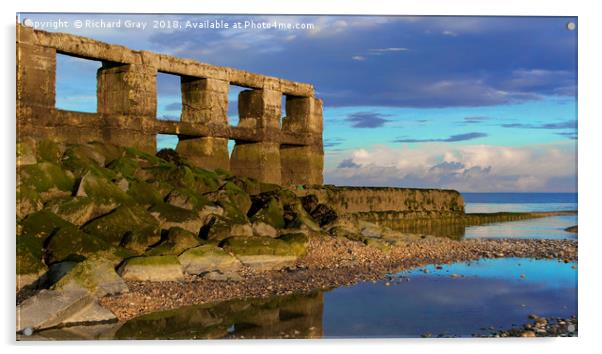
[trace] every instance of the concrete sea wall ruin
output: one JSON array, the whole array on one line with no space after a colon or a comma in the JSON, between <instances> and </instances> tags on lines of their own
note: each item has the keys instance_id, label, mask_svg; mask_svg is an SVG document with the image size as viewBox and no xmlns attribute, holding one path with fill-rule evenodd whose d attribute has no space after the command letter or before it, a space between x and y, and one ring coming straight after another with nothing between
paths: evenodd
<instances>
[{"instance_id":1,"label":"concrete sea wall ruin","mask_svg":"<svg viewBox=\"0 0 602 354\"><path fill-rule=\"evenodd\" d=\"M134 50L118 45L113 45L74 35L41 31L17 25L17 134L19 138L49 139L66 143L81 143L99 141L137 148L149 153L156 153L156 134L169 134L178 136L177 151L199 167L230 170L236 175L254 178L264 182L286 185L311 184L322 184L323 166L322 119L322 101L314 96L313 85L305 84L151 52ZM56 108L56 53L82 58L101 61L103 66L97 71L97 113L90 113L68 111ZM158 72L177 75L181 77L182 111L179 122L157 119L157 98L156 77ZM230 85L246 87L238 96L239 125L231 126L228 122L228 96ZM236 141L231 157L228 150L228 138ZM281 120L283 94L286 98L286 116Z\"/></svg>"}]
</instances>

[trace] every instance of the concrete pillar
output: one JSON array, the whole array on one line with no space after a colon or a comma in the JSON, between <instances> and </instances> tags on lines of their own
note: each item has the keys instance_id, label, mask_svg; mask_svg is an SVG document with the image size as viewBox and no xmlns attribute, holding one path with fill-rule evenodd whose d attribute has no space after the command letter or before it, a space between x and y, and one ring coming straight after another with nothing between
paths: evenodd
<instances>
[{"instance_id":1,"label":"concrete pillar","mask_svg":"<svg viewBox=\"0 0 602 354\"><path fill-rule=\"evenodd\" d=\"M280 150L282 171L282 185L288 185L311 184L323 184L323 174L324 156L322 140L323 119L322 104L321 100L311 97L287 97L286 104L286 116L283 121L282 126L282 130L288 132L305 134L313 138L313 144L306 146L302 146L282 145Z\"/></svg>"},{"instance_id":2,"label":"concrete pillar","mask_svg":"<svg viewBox=\"0 0 602 354\"><path fill-rule=\"evenodd\" d=\"M231 171L236 175L254 178L262 182L280 184L281 180L280 150L279 143L270 141L252 142L236 141L230 163ZM238 108L240 121L238 126L253 129L266 138L272 133L277 133L280 128L281 108L281 93L273 90L246 90L239 93Z\"/></svg>"},{"instance_id":3,"label":"concrete pillar","mask_svg":"<svg viewBox=\"0 0 602 354\"><path fill-rule=\"evenodd\" d=\"M22 103L28 105L34 105L54 108L55 104L56 59L56 49L23 43L17 43L17 103Z\"/></svg>"},{"instance_id":4,"label":"concrete pillar","mask_svg":"<svg viewBox=\"0 0 602 354\"><path fill-rule=\"evenodd\" d=\"M111 115L110 118L115 120L126 119L156 118L157 99L156 88L156 68L150 65L134 64L120 64L103 62L103 66L97 70L97 113ZM118 145L134 147L149 153L156 153L156 134L137 132L122 129L118 123L115 127L103 127L104 141Z\"/></svg>"},{"instance_id":5,"label":"concrete pillar","mask_svg":"<svg viewBox=\"0 0 602 354\"><path fill-rule=\"evenodd\" d=\"M157 71L155 67L139 64L122 64L103 63L102 67L97 70L97 110L99 113L155 117L157 108L156 79Z\"/></svg>"},{"instance_id":6,"label":"concrete pillar","mask_svg":"<svg viewBox=\"0 0 602 354\"><path fill-rule=\"evenodd\" d=\"M182 109L181 122L199 123L211 126L222 127L228 125L227 113L228 109L228 100L229 82L221 80L189 77L182 77L181 81L182 103ZM219 169L229 170L230 166L228 146L228 139L210 137L190 138L181 135L176 150L196 166L212 170Z\"/></svg>"}]
</instances>

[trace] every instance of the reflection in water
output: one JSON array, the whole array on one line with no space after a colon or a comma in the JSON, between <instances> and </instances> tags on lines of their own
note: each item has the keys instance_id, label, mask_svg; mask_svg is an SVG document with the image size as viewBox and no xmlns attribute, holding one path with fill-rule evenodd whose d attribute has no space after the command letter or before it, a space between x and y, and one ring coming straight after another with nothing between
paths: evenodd
<instances>
[{"instance_id":1,"label":"reflection in water","mask_svg":"<svg viewBox=\"0 0 602 354\"><path fill-rule=\"evenodd\" d=\"M510 222L475 226L470 226L465 229L464 238L521 238L544 239L577 239L576 234L564 231L567 228L578 224L577 215L562 215L550 217Z\"/></svg>"},{"instance_id":2,"label":"reflection in water","mask_svg":"<svg viewBox=\"0 0 602 354\"><path fill-rule=\"evenodd\" d=\"M191 339L240 338L317 338L322 337L323 294L317 292L309 295L297 295L277 297L266 299L238 300L214 304L190 306L175 310L159 312L139 317L126 322L115 334L115 339Z\"/></svg>"},{"instance_id":3,"label":"reflection in water","mask_svg":"<svg viewBox=\"0 0 602 354\"><path fill-rule=\"evenodd\" d=\"M418 337L424 334L451 336L470 336L492 326L505 329L525 323L529 314L550 317L568 317L577 313L577 276L576 263L518 258L503 258L422 268L393 275L388 281L366 282L325 292L260 299L238 300L212 304L191 306L144 315L121 324L56 329L38 332L35 339L151 339L278 338Z\"/></svg>"}]
</instances>

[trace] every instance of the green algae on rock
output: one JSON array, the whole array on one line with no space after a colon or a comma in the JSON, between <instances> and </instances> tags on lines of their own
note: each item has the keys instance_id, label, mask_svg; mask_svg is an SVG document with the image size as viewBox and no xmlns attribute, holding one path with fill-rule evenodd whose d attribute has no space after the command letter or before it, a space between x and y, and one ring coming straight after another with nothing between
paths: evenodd
<instances>
[{"instance_id":1,"label":"green algae on rock","mask_svg":"<svg viewBox=\"0 0 602 354\"><path fill-rule=\"evenodd\" d=\"M184 276L182 270L182 268L176 256L167 255L169 256L143 256L130 258L124 261L122 265L118 268L118 272L124 280L141 281L171 281L182 280Z\"/></svg>"},{"instance_id":2,"label":"green algae on rock","mask_svg":"<svg viewBox=\"0 0 602 354\"><path fill-rule=\"evenodd\" d=\"M173 255L177 256L186 250L200 245L203 241L199 239L196 235L179 227L171 227L168 231L165 239L158 244L154 246L144 254L150 256Z\"/></svg>"},{"instance_id":3,"label":"green algae on rock","mask_svg":"<svg viewBox=\"0 0 602 354\"><path fill-rule=\"evenodd\" d=\"M185 273L196 275L200 275L209 272L218 271L223 274L237 271L240 269L241 265L240 261L221 248L211 244L207 244L186 250L186 251L179 255L178 259Z\"/></svg>"},{"instance_id":4,"label":"green algae on rock","mask_svg":"<svg viewBox=\"0 0 602 354\"><path fill-rule=\"evenodd\" d=\"M137 232L141 234L151 235L155 235L158 241L160 237L160 232L159 223L149 212L142 208L134 205L130 206L124 206L122 205L110 213L95 219L84 225L82 229L86 232L96 236L114 245L119 245L126 234L130 232Z\"/></svg>"}]
</instances>

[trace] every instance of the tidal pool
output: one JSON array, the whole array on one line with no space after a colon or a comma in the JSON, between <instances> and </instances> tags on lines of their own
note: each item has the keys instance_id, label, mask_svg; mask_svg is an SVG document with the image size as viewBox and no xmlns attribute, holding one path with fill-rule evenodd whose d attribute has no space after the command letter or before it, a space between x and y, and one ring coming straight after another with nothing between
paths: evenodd
<instances>
[{"instance_id":1,"label":"tidal pool","mask_svg":"<svg viewBox=\"0 0 602 354\"><path fill-rule=\"evenodd\" d=\"M121 324L103 325L111 330L103 328L92 330L95 339L197 339L220 338L297 338L418 337L422 335L467 337L476 334L485 334L493 328L506 329L528 322L528 314L550 317L567 317L577 314L577 263L565 263L552 260L539 260L520 258L503 258L445 265L438 268L433 265L389 276L389 280L367 282L323 292L258 299L229 301L216 304L190 306L175 310L158 312L138 317ZM72 333L78 333L80 340L86 331L85 327L39 332L42 338L74 339Z\"/></svg>"}]
</instances>

